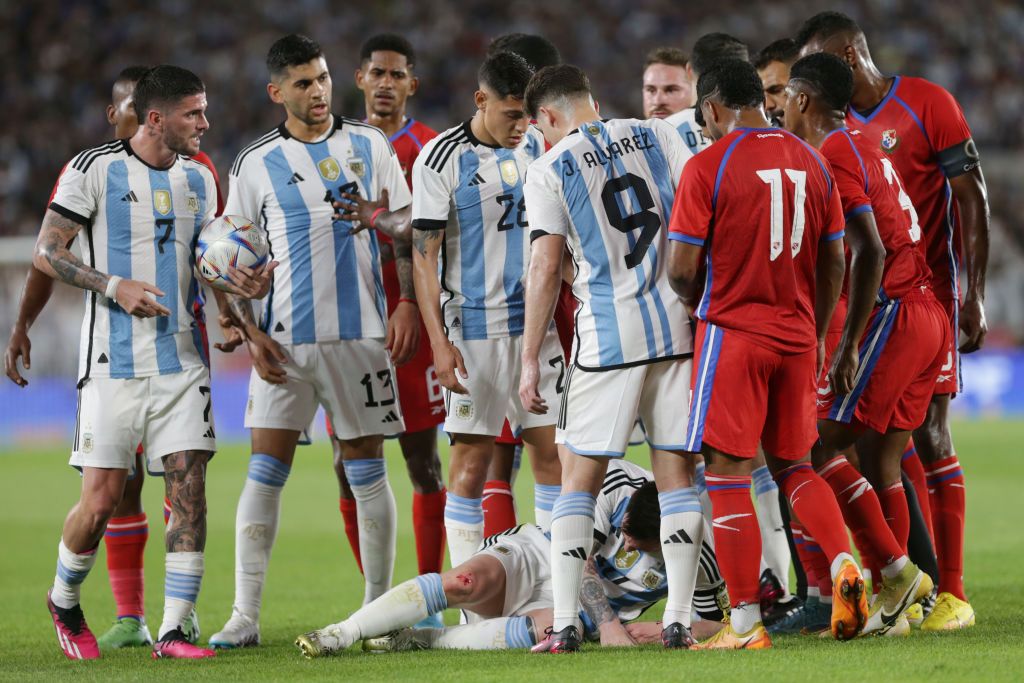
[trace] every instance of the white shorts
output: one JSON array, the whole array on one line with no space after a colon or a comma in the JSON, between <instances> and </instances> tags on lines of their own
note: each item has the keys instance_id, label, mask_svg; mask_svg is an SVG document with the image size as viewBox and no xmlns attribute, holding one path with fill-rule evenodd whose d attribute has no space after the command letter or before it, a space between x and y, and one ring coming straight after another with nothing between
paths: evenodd
<instances>
[{"instance_id":1,"label":"white shorts","mask_svg":"<svg viewBox=\"0 0 1024 683\"><path fill-rule=\"evenodd\" d=\"M570 371L556 433L556 443L562 444L577 455L622 457L628 446L636 417L642 421L648 444L653 448L672 451L683 451L689 408L692 359L662 361L607 371L584 371L576 366Z\"/></svg>"},{"instance_id":2,"label":"white shorts","mask_svg":"<svg viewBox=\"0 0 1024 683\"><path fill-rule=\"evenodd\" d=\"M79 403L74 446L69 464L77 468L87 467L134 470L135 456L141 442L147 461L147 469L156 475L163 472L162 457L174 453L192 450L212 452L216 450L210 387L210 375L207 367L197 366L171 374L129 379L89 378L79 390Z\"/></svg>"},{"instance_id":3,"label":"white shorts","mask_svg":"<svg viewBox=\"0 0 1024 683\"><path fill-rule=\"evenodd\" d=\"M404 427L391 360L382 339L357 339L282 346L289 361L283 365L287 375L285 384L272 384L261 379L254 368L251 375L244 427L292 430L302 432L310 427L318 406L323 405L338 439L345 440L374 435L389 435L403 433Z\"/></svg>"},{"instance_id":4,"label":"white shorts","mask_svg":"<svg viewBox=\"0 0 1024 683\"><path fill-rule=\"evenodd\" d=\"M505 570L506 582L504 607L501 616L521 616L535 610L553 607L553 602L550 569L550 542L538 526L530 524L523 524L487 538L483 541L477 554L492 556L501 562ZM467 611L469 624L486 618Z\"/></svg>"},{"instance_id":5,"label":"white shorts","mask_svg":"<svg viewBox=\"0 0 1024 683\"><path fill-rule=\"evenodd\" d=\"M443 429L450 434L500 435L506 418L516 436L524 429L555 425L562 394L565 371L564 355L553 325L543 340L539 357L541 374L539 385L540 394L548 404L548 414L536 416L523 408L518 394L521 369L521 337L515 337L481 340L457 340L453 342L462 355L469 378L459 380L470 391L468 395L455 394L446 389L442 389L447 417Z\"/></svg>"}]
</instances>

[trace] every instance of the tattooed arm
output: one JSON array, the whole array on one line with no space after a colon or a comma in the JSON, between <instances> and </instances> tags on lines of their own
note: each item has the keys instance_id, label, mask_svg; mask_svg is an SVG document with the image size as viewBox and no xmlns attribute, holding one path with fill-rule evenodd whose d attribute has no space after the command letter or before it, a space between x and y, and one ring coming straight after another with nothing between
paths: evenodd
<instances>
[{"instance_id":1,"label":"tattooed arm","mask_svg":"<svg viewBox=\"0 0 1024 683\"><path fill-rule=\"evenodd\" d=\"M626 630L611 607L606 595L600 578L597 573L593 558L590 558L585 565L580 594L580 602L583 609L599 630L602 646L628 646L636 644Z\"/></svg>"},{"instance_id":2,"label":"tattooed arm","mask_svg":"<svg viewBox=\"0 0 1024 683\"><path fill-rule=\"evenodd\" d=\"M413 279L412 246L408 241L395 240L393 244L396 270L400 289L400 301L388 320L386 346L390 351L393 362L397 365L404 365L414 356L420 343L420 322Z\"/></svg>"},{"instance_id":3,"label":"tattooed arm","mask_svg":"<svg viewBox=\"0 0 1024 683\"><path fill-rule=\"evenodd\" d=\"M254 368L262 379L273 384L283 384L286 380L286 372L282 366L288 360L281 345L259 327L254 316L249 299L219 290L213 289L219 312L219 321L223 329L229 327L239 331L241 337L247 344ZM216 347L229 353L240 343L227 336L232 330L226 330L225 335L227 342Z\"/></svg>"},{"instance_id":4,"label":"tattooed arm","mask_svg":"<svg viewBox=\"0 0 1024 683\"><path fill-rule=\"evenodd\" d=\"M461 353L447 337L443 322L440 301L440 285L438 277L438 261L445 236L444 228L426 229L415 228L413 236L413 276L419 309L430 341L435 363L435 369L439 382L446 388L458 394L469 394L468 390L459 382L459 376L468 377Z\"/></svg>"}]
</instances>

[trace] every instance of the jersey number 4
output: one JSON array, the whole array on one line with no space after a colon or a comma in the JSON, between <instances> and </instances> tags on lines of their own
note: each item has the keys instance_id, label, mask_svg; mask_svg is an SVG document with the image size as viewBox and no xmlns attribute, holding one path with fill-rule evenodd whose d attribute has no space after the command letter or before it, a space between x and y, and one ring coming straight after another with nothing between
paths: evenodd
<instances>
[{"instance_id":1,"label":"jersey number 4","mask_svg":"<svg viewBox=\"0 0 1024 683\"><path fill-rule=\"evenodd\" d=\"M626 175L609 179L602 190L602 202L609 221L615 229L629 236L630 242L633 242L632 234L634 230L642 230L632 245L632 249L624 258L627 269L633 269L643 261L651 244L657 235L662 225L662 220L659 214L654 211L655 201L644 178L628 172ZM633 213L625 214L625 202L619 202L619 195L623 193L632 193L637 210Z\"/></svg>"},{"instance_id":2,"label":"jersey number 4","mask_svg":"<svg viewBox=\"0 0 1024 683\"><path fill-rule=\"evenodd\" d=\"M757 174L763 182L769 185L771 197L770 230L770 261L776 260L783 250L784 195L783 191L782 169L767 169L757 171ZM790 237L790 251L793 258L797 256L801 248L805 224L806 172L792 169L785 169L785 174L794 186L792 227Z\"/></svg>"}]
</instances>

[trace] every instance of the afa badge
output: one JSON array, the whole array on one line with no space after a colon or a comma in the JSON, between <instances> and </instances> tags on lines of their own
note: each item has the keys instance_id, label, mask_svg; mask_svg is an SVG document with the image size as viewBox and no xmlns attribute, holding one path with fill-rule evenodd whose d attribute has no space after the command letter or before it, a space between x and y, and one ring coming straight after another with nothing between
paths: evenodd
<instances>
[{"instance_id":1,"label":"afa badge","mask_svg":"<svg viewBox=\"0 0 1024 683\"><path fill-rule=\"evenodd\" d=\"M324 179L332 182L338 179L341 174L341 168L339 163L334 157L326 157L317 163L317 167L319 172Z\"/></svg>"},{"instance_id":2,"label":"afa badge","mask_svg":"<svg viewBox=\"0 0 1024 683\"><path fill-rule=\"evenodd\" d=\"M347 165L351 172L359 177L363 177L366 169L364 159L357 157L352 157L347 160Z\"/></svg>"},{"instance_id":3,"label":"afa badge","mask_svg":"<svg viewBox=\"0 0 1024 683\"><path fill-rule=\"evenodd\" d=\"M513 159L508 159L500 162L499 167L501 177L505 184L509 185L513 185L517 184L519 177L518 167L516 161Z\"/></svg>"},{"instance_id":4,"label":"afa badge","mask_svg":"<svg viewBox=\"0 0 1024 683\"><path fill-rule=\"evenodd\" d=\"M93 449L93 435L90 433L84 433L82 440L82 451L85 453L91 453Z\"/></svg>"},{"instance_id":5,"label":"afa badge","mask_svg":"<svg viewBox=\"0 0 1024 683\"><path fill-rule=\"evenodd\" d=\"M640 558L640 552L636 550L626 552L624 548L620 548L617 552L614 558L614 563L617 569L627 569L633 566Z\"/></svg>"},{"instance_id":6,"label":"afa badge","mask_svg":"<svg viewBox=\"0 0 1024 683\"><path fill-rule=\"evenodd\" d=\"M165 190L156 190L153 194L153 205L155 210L162 215L166 215L170 213L172 206L170 192Z\"/></svg>"},{"instance_id":7,"label":"afa badge","mask_svg":"<svg viewBox=\"0 0 1024 683\"><path fill-rule=\"evenodd\" d=\"M595 124L591 124L587 127L587 131L590 135L595 136L600 133L600 128Z\"/></svg>"},{"instance_id":8,"label":"afa badge","mask_svg":"<svg viewBox=\"0 0 1024 683\"><path fill-rule=\"evenodd\" d=\"M468 421L472 419L474 414L474 406L472 401L463 399L458 399L455 405L453 413L455 418Z\"/></svg>"},{"instance_id":9,"label":"afa badge","mask_svg":"<svg viewBox=\"0 0 1024 683\"><path fill-rule=\"evenodd\" d=\"M898 148L900 142L895 129L889 129L882 133L880 146L883 152L890 154Z\"/></svg>"},{"instance_id":10,"label":"afa badge","mask_svg":"<svg viewBox=\"0 0 1024 683\"><path fill-rule=\"evenodd\" d=\"M200 213L200 204L198 196L195 192L186 192L186 202L188 210L194 214Z\"/></svg>"},{"instance_id":11,"label":"afa badge","mask_svg":"<svg viewBox=\"0 0 1024 683\"><path fill-rule=\"evenodd\" d=\"M511 550L506 546L500 545L491 547L493 551L500 553L504 555L511 555Z\"/></svg>"},{"instance_id":12,"label":"afa badge","mask_svg":"<svg viewBox=\"0 0 1024 683\"><path fill-rule=\"evenodd\" d=\"M649 569L644 572L641 581L642 585L649 590L655 590L661 586L663 578L661 574L653 570Z\"/></svg>"}]
</instances>

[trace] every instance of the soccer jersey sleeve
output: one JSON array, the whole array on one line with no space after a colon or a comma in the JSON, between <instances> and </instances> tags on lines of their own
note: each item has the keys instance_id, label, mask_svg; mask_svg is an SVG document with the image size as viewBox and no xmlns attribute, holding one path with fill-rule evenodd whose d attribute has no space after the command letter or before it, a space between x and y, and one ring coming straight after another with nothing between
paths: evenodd
<instances>
[{"instance_id":1,"label":"soccer jersey sleeve","mask_svg":"<svg viewBox=\"0 0 1024 683\"><path fill-rule=\"evenodd\" d=\"M937 154L938 160L948 178L956 177L974 169L979 164L979 155L961 107L954 97L942 87L929 83L930 88L921 110L924 130Z\"/></svg>"},{"instance_id":2,"label":"soccer jersey sleeve","mask_svg":"<svg viewBox=\"0 0 1024 683\"><path fill-rule=\"evenodd\" d=\"M543 235L555 235L566 237L568 230L568 218L557 188L558 182L546 164L545 159L541 158L534 162L528 170L524 187L524 194L527 216L531 231L530 235L531 241Z\"/></svg>"},{"instance_id":3,"label":"soccer jersey sleeve","mask_svg":"<svg viewBox=\"0 0 1024 683\"><path fill-rule=\"evenodd\" d=\"M696 158L694 162L686 164L679 183L669 225L669 239L686 243L703 246L707 237L713 215L713 199L712 186L705 171L706 164L698 163Z\"/></svg>"},{"instance_id":4,"label":"soccer jersey sleeve","mask_svg":"<svg viewBox=\"0 0 1024 683\"><path fill-rule=\"evenodd\" d=\"M677 131L669 124L662 120L655 119L651 121L652 128L657 136L668 161L673 187L677 187L687 161L694 156L690 150L684 143Z\"/></svg>"},{"instance_id":5,"label":"soccer jersey sleeve","mask_svg":"<svg viewBox=\"0 0 1024 683\"><path fill-rule=\"evenodd\" d=\"M445 229L449 213L452 191L452 182L446 167L439 171L427 166L425 162L429 155L426 147L414 164L413 173L412 224L414 229L429 230Z\"/></svg>"},{"instance_id":6,"label":"soccer jersey sleeve","mask_svg":"<svg viewBox=\"0 0 1024 683\"><path fill-rule=\"evenodd\" d=\"M829 241L842 238L845 233L845 220L842 201L840 198L840 194L834 184L830 193L829 200L825 215L825 222L823 228L821 240Z\"/></svg>"},{"instance_id":7,"label":"soccer jersey sleeve","mask_svg":"<svg viewBox=\"0 0 1024 683\"><path fill-rule=\"evenodd\" d=\"M76 160L72 160L65 168L58 180L49 208L65 217L82 225L88 225L96 212L100 201L100 178L98 171L100 164L92 163L84 172L76 168Z\"/></svg>"},{"instance_id":8,"label":"soccer jersey sleeve","mask_svg":"<svg viewBox=\"0 0 1024 683\"><path fill-rule=\"evenodd\" d=\"M258 220L262 209L262 197L256 182L247 172L249 167L244 164L239 167L237 174L229 174L229 191L227 201L224 207L223 214L241 216L253 221Z\"/></svg>"},{"instance_id":9,"label":"soccer jersey sleeve","mask_svg":"<svg viewBox=\"0 0 1024 683\"><path fill-rule=\"evenodd\" d=\"M845 221L860 213L872 211L871 203L867 193L868 189L866 171L861 157L857 155L851 140L842 133L838 133L828 141L822 151L831 166L835 180L833 195L838 191Z\"/></svg>"},{"instance_id":10,"label":"soccer jersey sleeve","mask_svg":"<svg viewBox=\"0 0 1024 683\"><path fill-rule=\"evenodd\" d=\"M411 203L412 197L407 184L397 155L389 143L381 135L381 142L377 145L374 161L379 180L378 191L386 189L389 196L389 211L396 211L404 208Z\"/></svg>"}]
</instances>

